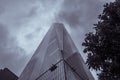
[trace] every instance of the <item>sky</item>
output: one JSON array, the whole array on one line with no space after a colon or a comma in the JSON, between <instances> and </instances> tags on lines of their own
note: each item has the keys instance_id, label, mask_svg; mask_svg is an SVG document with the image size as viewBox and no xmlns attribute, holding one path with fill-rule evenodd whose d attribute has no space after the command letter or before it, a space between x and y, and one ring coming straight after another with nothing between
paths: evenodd
<instances>
[{"instance_id":1,"label":"sky","mask_svg":"<svg viewBox=\"0 0 120 80\"><path fill-rule=\"evenodd\" d=\"M44 36L50 27L53 23L58 22L63 23L69 32L77 47L84 58L85 60L85 56L82 51L83 51L84 46L83 48L81 45L85 37L85 35L86 33L94 31L93 28L94 27L93 24L97 23L98 18L96 17L101 13L102 13L103 8L103 4L107 3L105 2L110 2L115 0L0 0L0 69L2 69L6 67L10 69L12 71L19 76L30 59L34 52L37 48Z\"/></svg>"}]
</instances>

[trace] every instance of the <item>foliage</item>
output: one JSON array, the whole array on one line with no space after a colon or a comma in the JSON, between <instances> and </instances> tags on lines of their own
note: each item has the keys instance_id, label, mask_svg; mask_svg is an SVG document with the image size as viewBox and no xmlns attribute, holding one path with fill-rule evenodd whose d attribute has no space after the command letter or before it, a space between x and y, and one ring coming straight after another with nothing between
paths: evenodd
<instances>
[{"instance_id":1,"label":"foliage","mask_svg":"<svg viewBox=\"0 0 120 80\"><path fill-rule=\"evenodd\" d=\"M120 1L118 0L114 1L116 2L106 3L104 6L104 8L103 13L98 16L99 20L97 24L94 24L95 27L94 28L96 32L94 33L89 32L91 33L86 34L86 37L82 45L85 46L84 52L88 55L87 60L86 62L90 69L91 68L96 70L100 70L101 72L102 73L98 74L99 78L99 80L120 80Z\"/></svg>"}]
</instances>

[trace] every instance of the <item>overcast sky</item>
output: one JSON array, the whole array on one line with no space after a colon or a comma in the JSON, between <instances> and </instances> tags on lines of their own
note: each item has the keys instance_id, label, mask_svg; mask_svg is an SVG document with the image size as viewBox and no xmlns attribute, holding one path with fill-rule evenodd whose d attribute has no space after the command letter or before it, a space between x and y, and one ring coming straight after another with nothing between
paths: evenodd
<instances>
[{"instance_id":1,"label":"overcast sky","mask_svg":"<svg viewBox=\"0 0 120 80\"><path fill-rule=\"evenodd\" d=\"M83 48L81 45L82 42L85 36L83 35L86 33L90 31L93 31L93 24L97 22L97 16L101 13L102 13L103 8L103 4L107 3L105 2L115 1L113 0L0 0L0 68L8 67L11 70L19 76L22 71L33 54L39 44L43 38L47 31L50 27L52 23L57 22L65 23L64 24L65 26L69 32L74 41L82 56L84 56L82 53Z\"/></svg>"}]
</instances>

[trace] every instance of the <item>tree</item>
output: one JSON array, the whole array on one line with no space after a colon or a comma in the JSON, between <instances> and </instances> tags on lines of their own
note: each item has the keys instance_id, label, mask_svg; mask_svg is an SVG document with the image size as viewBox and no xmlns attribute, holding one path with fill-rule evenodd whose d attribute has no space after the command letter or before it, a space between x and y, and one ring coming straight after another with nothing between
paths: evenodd
<instances>
[{"instance_id":1,"label":"tree","mask_svg":"<svg viewBox=\"0 0 120 80\"><path fill-rule=\"evenodd\" d=\"M115 2L106 3L104 6L104 8L103 13L98 16L99 21L98 22L97 24L94 24L95 28L94 26L95 31L94 33L92 32L87 33L84 42L81 44L85 47L84 49L84 53L86 53L88 57L86 62L89 68L92 69L90 68L97 70L95 71L100 70L100 73L98 75L99 80L120 80L120 0L116 0Z\"/></svg>"}]
</instances>

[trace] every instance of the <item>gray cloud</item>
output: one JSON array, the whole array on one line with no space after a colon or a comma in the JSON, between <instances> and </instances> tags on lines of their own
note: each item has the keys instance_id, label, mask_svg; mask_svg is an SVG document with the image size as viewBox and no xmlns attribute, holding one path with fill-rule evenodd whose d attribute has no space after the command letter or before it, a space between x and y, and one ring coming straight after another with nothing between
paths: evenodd
<instances>
[{"instance_id":1,"label":"gray cloud","mask_svg":"<svg viewBox=\"0 0 120 80\"><path fill-rule=\"evenodd\" d=\"M102 8L103 3L99 1L93 0L89 1L91 0L73 0L75 1L71 0L65 0L63 5L62 6L62 7L57 19L59 19L63 21L64 22L65 22L71 26L69 27L79 27L77 26L82 27L86 27L89 23L90 27L92 22L93 23L96 21L98 13L99 15Z\"/></svg>"},{"instance_id":2,"label":"gray cloud","mask_svg":"<svg viewBox=\"0 0 120 80\"><path fill-rule=\"evenodd\" d=\"M6 67L8 68L18 75L20 75L21 72L25 66L25 65L22 64L26 64L29 58L29 57L30 56L26 55L26 51L20 46L18 44L19 40L18 42L16 35L15 37L15 33L17 36L17 32L19 31L19 29L24 22L22 21L26 21L26 18L28 18L34 15L35 14L33 9L32 8L31 3L33 3L32 0L31 1L29 4L29 2L30 0L16 0L18 1L14 0L0 0L0 68L4 68Z\"/></svg>"},{"instance_id":3,"label":"gray cloud","mask_svg":"<svg viewBox=\"0 0 120 80\"><path fill-rule=\"evenodd\" d=\"M22 64L19 63L24 63L24 60L26 60L25 56L24 58L25 52L23 49L16 45L17 43L17 42L14 38L13 39L11 35L9 35L9 31L7 30L5 25L1 24L0 25L0 68L2 68L6 67L10 69L14 72L18 74L17 75L21 73L19 72L15 72L19 70L17 69L19 69L23 68Z\"/></svg>"},{"instance_id":4,"label":"gray cloud","mask_svg":"<svg viewBox=\"0 0 120 80\"><path fill-rule=\"evenodd\" d=\"M27 40L34 39L38 32L39 33L41 30L40 26L39 28L37 28L32 32L28 34L25 35L25 37Z\"/></svg>"},{"instance_id":5,"label":"gray cloud","mask_svg":"<svg viewBox=\"0 0 120 80\"><path fill-rule=\"evenodd\" d=\"M3 9L0 5L0 16L4 11L4 7Z\"/></svg>"}]
</instances>

